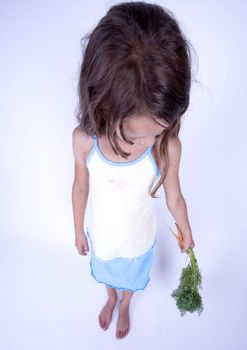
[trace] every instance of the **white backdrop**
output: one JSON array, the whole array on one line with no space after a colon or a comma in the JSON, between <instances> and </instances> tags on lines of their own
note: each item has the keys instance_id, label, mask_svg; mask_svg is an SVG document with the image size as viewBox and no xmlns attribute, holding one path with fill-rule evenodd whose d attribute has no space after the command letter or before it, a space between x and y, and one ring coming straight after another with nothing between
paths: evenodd
<instances>
[{"instance_id":1,"label":"white backdrop","mask_svg":"<svg viewBox=\"0 0 247 350\"><path fill-rule=\"evenodd\" d=\"M245 256L247 227L246 220L246 187L247 183L246 140L246 15L247 6L245 1L156 1L173 11L197 52L199 63L197 78L202 85L193 84L190 107L183 120L180 136L183 146L180 170L180 184L186 201L195 244L194 250L203 276L203 287L200 291L205 309L201 315L188 314L181 316L170 293L177 287L181 270L187 262L185 253L181 255L174 237L167 228L175 223L165 204L164 194L157 202L159 221L158 244L151 273L151 280L146 289L135 293L131 306L131 331L122 341L115 338L116 312L108 331L104 332L98 325L98 315L106 299L105 287L90 276L89 257L79 255L74 245L74 238L71 195L73 176L72 131L76 125L75 110L77 103L77 82L81 57L80 38L94 27L114 1L10 1L1 3L0 33L1 39L0 87L1 145L1 232L0 345L2 349L50 350L149 349L220 350L247 349L246 331L247 285Z\"/></svg>"}]
</instances>

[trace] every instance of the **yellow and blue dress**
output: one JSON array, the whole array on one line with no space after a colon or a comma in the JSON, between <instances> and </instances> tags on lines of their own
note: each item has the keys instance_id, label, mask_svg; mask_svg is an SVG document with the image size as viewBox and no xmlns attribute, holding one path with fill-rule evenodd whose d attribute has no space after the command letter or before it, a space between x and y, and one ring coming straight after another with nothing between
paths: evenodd
<instances>
[{"instance_id":1,"label":"yellow and blue dress","mask_svg":"<svg viewBox=\"0 0 247 350\"><path fill-rule=\"evenodd\" d=\"M135 291L144 289L150 280L149 273L152 265L157 226L155 204L155 198L151 197L150 192L160 174L151 152L153 146L148 147L144 153L136 160L124 162L113 162L104 156L99 147L96 135L93 135L93 146L87 158L86 163L89 173L89 192L84 221L84 229L90 241L91 253L90 264L91 274L96 281L117 289Z\"/></svg>"}]
</instances>

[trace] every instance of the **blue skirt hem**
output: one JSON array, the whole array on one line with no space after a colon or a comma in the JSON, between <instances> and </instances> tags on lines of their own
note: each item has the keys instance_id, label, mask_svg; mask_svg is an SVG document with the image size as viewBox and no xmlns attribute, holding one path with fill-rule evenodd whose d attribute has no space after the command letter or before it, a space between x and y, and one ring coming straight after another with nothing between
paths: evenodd
<instances>
[{"instance_id":1,"label":"blue skirt hem","mask_svg":"<svg viewBox=\"0 0 247 350\"><path fill-rule=\"evenodd\" d=\"M113 288L119 290L126 290L130 291L135 292L139 290L144 290L147 286L150 280L150 276L146 283L144 287L142 288L131 289L129 288L120 287L112 285L104 281L101 281L97 279L93 272L92 266L92 262L90 260L90 269L91 275L95 280L96 281L99 283L101 283L106 285L110 287L111 288Z\"/></svg>"}]
</instances>

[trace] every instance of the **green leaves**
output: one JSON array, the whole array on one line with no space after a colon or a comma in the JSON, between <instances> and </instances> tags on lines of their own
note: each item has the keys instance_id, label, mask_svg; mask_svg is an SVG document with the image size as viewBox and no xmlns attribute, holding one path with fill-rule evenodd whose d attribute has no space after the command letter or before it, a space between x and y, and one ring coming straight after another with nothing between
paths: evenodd
<instances>
[{"instance_id":1,"label":"green leaves","mask_svg":"<svg viewBox=\"0 0 247 350\"><path fill-rule=\"evenodd\" d=\"M198 290L202 287L202 278L193 249L190 248L186 250L186 254L188 254L190 262L187 267L183 268L180 278L180 282L178 288L172 292L171 296L175 298L177 307L180 311L181 316L184 316L186 312L193 312L197 311L199 316L204 308L201 297ZM177 235L170 229L173 234L176 238L178 242L181 249L182 249L184 245L184 241L183 234L178 224L175 223L177 230Z\"/></svg>"},{"instance_id":2,"label":"green leaves","mask_svg":"<svg viewBox=\"0 0 247 350\"><path fill-rule=\"evenodd\" d=\"M183 268L180 278L180 282L178 288L172 292L171 296L175 298L177 307L180 311L181 316L184 316L186 312L198 312L199 316L204 309L201 297L198 290L200 288L202 288L202 277L194 254L193 249L190 248L185 252L189 255L190 261L187 267Z\"/></svg>"}]
</instances>

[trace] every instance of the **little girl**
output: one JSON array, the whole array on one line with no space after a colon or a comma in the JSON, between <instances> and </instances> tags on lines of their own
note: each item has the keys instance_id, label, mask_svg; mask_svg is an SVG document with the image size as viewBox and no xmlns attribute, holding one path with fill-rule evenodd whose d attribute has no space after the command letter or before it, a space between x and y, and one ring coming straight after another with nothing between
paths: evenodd
<instances>
[{"instance_id":1,"label":"little girl","mask_svg":"<svg viewBox=\"0 0 247 350\"><path fill-rule=\"evenodd\" d=\"M130 329L129 308L131 299L135 291L144 289L150 280L149 274L152 264L157 228L155 206L155 195L160 186L164 187L167 207L184 234L184 246L182 252L195 246L187 214L187 207L180 188L178 172L181 154L181 144L178 137L181 119L188 107L191 83L191 59L189 46L173 14L158 5L141 2L123 2L111 7L92 32L87 37L87 42L81 67L78 88L80 107L77 116L79 124L73 131L73 150L75 161L75 175L72 192L72 198L75 233L75 244L79 254L86 255L90 247L91 255L90 264L91 274L97 282L105 284L109 299L99 314L99 323L103 330L108 329L118 297L117 290L122 290L116 333L117 338L124 338Z\"/></svg>"}]
</instances>

